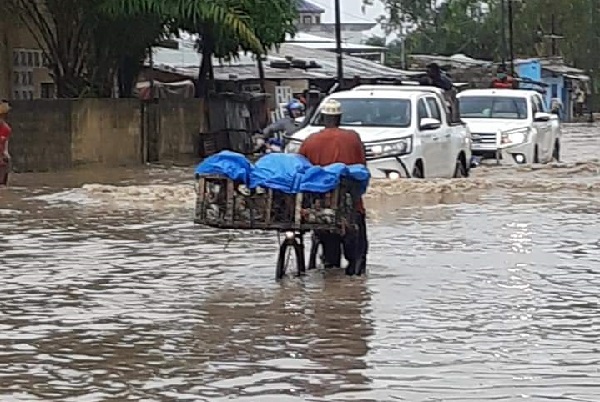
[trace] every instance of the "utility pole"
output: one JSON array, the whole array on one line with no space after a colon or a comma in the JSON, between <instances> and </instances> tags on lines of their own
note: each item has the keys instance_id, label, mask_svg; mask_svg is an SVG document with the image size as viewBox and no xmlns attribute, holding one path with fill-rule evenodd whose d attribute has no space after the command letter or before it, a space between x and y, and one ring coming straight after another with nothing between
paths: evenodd
<instances>
[{"instance_id":1,"label":"utility pole","mask_svg":"<svg viewBox=\"0 0 600 402\"><path fill-rule=\"evenodd\" d=\"M506 0L501 0L500 4L501 10L501 42L502 62L503 66L506 63L507 57L506 31Z\"/></svg>"},{"instance_id":2,"label":"utility pole","mask_svg":"<svg viewBox=\"0 0 600 402\"><path fill-rule=\"evenodd\" d=\"M513 35L513 0L508 0L508 23L509 45L510 61L511 73L514 77L515 72L514 63L514 58Z\"/></svg>"},{"instance_id":3,"label":"utility pole","mask_svg":"<svg viewBox=\"0 0 600 402\"><path fill-rule=\"evenodd\" d=\"M555 15L556 14L552 13L551 18L551 56L555 56L557 55L555 30Z\"/></svg>"},{"instance_id":4,"label":"utility pole","mask_svg":"<svg viewBox=\"0 0 600 402\"><path fill-rule=\"evenodd\" d=\"M343 77L344 79L343 70L343 56L342 49L341 26L341 17L340 0L335 0L335 30L336 42L337 64L337 77L340 88L343 88Z\"/></svg>"},{"instance_id":5,"label":"utility pole","mask_svg":"<svg viewBox=\"0 0 600 402\"><path fill-rule=\"evenodd\" d=\"M591 96L586 97L589 114L588 122L594 122L593 112L597 99L597 93L596 89L597 85L597 66L598 58L597 54L598 46L598 41L596 25L597 15L597 0L590 0L590 28L592 40L590 44L591 62L588 74L590 75L591 83Z\"/></svg>"}]
</instances>

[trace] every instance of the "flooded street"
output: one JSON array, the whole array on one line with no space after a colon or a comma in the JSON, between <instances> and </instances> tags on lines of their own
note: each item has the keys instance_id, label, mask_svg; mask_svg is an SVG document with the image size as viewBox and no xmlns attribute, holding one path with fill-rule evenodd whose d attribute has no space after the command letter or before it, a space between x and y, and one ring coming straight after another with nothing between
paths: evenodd
<instances>
[{"instance_id":1,"label":"flooded street","mask_svg":"<svg viewBox=\"0 0 600 402\"><path fill-rule=\"evenodd\" d=\"M546 166L517 168L489 166L478 168L471 179L374 183L368 199L371 250L367 278L346 278L342 272L311 272L305 277L274 281L277 236L269 233L231 233L194 226L191 222L193 197L192 170L181 168L15 175L12 188L0 192L0 401L289 401L600 401L600 160L600 125L564 125L563 163Z\"/></svg>"}]
</instances>

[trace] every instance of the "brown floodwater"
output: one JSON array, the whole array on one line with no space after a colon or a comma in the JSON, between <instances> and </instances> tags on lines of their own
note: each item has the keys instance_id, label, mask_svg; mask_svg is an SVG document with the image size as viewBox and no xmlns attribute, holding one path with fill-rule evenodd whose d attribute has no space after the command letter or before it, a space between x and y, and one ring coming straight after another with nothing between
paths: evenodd
<instances>
[{"instance_id":1,"label":"brown floodwater","mask_svg":"<svg viewBox=\"0 0 600 402\"><path fill-rule=\"evenodd\" d=\"M192 168L96 169L63 173L14 175L11 188L0 190L0 400L5 401L352 401L596 401L600 400L600 161L600 126L582 124L564 126L564 163L522 168L483 166L466 180L374 182L368 199L371 251L367 277L347 278L339 271L314 271L303 277L274 281L276 236L270 233L225 232L192 225Z\"/></svg>"}]
</instances>

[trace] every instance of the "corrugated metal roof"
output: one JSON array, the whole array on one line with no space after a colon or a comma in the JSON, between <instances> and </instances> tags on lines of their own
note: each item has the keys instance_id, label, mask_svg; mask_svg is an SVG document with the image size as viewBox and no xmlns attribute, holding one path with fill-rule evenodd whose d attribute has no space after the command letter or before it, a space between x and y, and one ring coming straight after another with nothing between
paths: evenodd
<instances>
[{"instance_id":1,"label":"corrugated metal roof","mask_svg":"<svg viewBox=\"0 0 600 402\"><path fill-rule=\"evenodd\" d=\"M537 58L521 59L515 59L514 62L516 64L529 63L527 62L539 61L542 68L544 70L563 75L573 75L587 77L584 70L573 67L567 65L561 57L556 56L556 57Z\"/></svg>"},{"instance_id":2,"label":"corrugated metal roof","mask_svg":"<svg viewBox=\"0 0 600 402\"><path fill-rule=\"evenodd\" d=\"M322 8L306 0L296 0L297 4L297 9L299 13L318 13L322 14L326 11Z\"/></svg>"},{"instance_id":3,"label":"corrugated metal roof","mask_svg":"<svg viewBox=\"0 0 600 402\"><path fill-rule=\"evenodd\" d=\"M265 76L269 79L298 79L335 78L337 73L337 54L329 51L306 48L300 44L293 44L283 43L277 50L270 53L265 62ZM186 39L179 39L180 49L158 48L153 48L153 57L154 67L163 71L168 71L190 77L197 77L201 58L194 47L193 41ZM344 55L344 77L351 78L357 75L366 78L385 78L389 77L400 78L421 74L413 71L405 71L384 66L375 62L356 57ZM252 56L240 53L238 59L228 62L213 60L215 77L219 80L243 80L256 79L258 75L256 63ZM296 68L285 69L269 67L270 61L280 61L287 58L292 58L308 61L312 60L319 64L322 68L305 70Z\"/></svg>"}]
</instances>

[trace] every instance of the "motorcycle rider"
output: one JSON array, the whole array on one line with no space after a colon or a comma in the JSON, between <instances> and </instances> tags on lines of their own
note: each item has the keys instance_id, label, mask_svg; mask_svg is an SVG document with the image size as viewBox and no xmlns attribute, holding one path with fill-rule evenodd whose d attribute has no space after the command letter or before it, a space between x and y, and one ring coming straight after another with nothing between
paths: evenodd
<instances>
[{"instance_id":1,"label":"motorcycle rider","mask_svg":"<svg viewBox=\"0 0 600 402\"><path fill-rule=\"evenodd\" d=\"M267 148L276 151L282 151L284 146L283 139L280 133L285 133L285 135L291 135L297 131L298 127L296 123L296 119L303 116L304 110L304 106L298 99L294 99L285 106L285 116L282 118L272 123L261 131L263 142L265 139L268 146Z\"/></svg>"}]
</instances>

